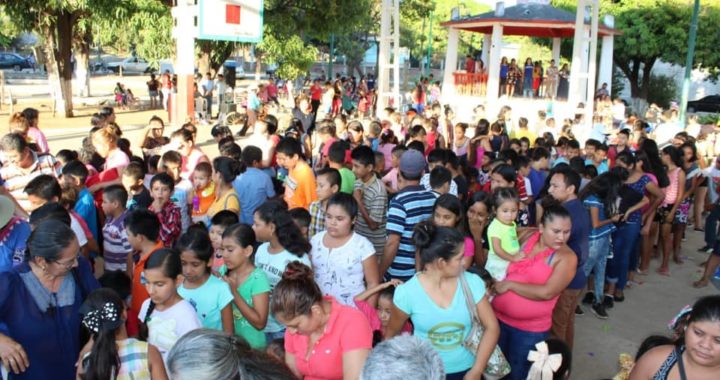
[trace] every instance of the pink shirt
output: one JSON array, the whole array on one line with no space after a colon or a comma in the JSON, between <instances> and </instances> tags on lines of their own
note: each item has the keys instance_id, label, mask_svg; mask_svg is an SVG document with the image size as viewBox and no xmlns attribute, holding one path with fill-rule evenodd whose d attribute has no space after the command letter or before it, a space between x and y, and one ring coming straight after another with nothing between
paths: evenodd
<instances>
[{"instance_id":1,"label":"pink shirt","mask_svg":"<svg viewBox=\"0 0 720 380\"><path fill-rule=\"evenodd\" d=\"M396 191L399 190L398 185L398 175L399 173L398 168L392 168L382 179L383 182L390 185L391 188Z\"/></svg>"},{"instance_id":2,"label":"pink shirt","mask_svg":"<svg viewBox=\"0 0 720 380\"><path fill-rule=\"evenodd\" d=\"M464 253L464 257L474 257L475 244L472 238L470 237L465 237Z\"/></svg>"},{"instance_id":3,"label":"pink shirt","mask_svg":"<svg viewBox=\"0 0 720 380\"><path fill-rule=\"evenodd\" d=\"M679 190L679 173L682 169L678 167L673 171L668 174L670 185L662 189L665 195L665 198L662 205L672 205L676 202Z\"/></svg>"},{"instance_id":4,"label":"pink shirt","mask_svg":"<svg viewBox=\"0 0 720 380\"><path fill-rule=\"evenodd\" d=\"M183 156L181 174L181 178L189 179L198 163L204 158L207 162L208 159L204 152L195 146L188 157Z\"/></svg>"},{"instance_id":5,"label":"pink shirt","mask_svg":"<svg viewBox=\"0 0 720 380\"><path fill-rule=\"evenodd\" d=\"M370 326L373 331L378 331L382 329L382 325L376 308L372 307L367 301L359 301L355 300L354 302L356 307L365 315L369 322ZM401 333L406 333L412 334L412 327L407 320L403 327Z\"/></svg>"},{"instance_id":6,"label":"pink shirt","mask_svg":"<svg viewBox=\"0 0 720 380\"><path fill-rule=\"evenodd\" d=\"M103 169L105 171L111 169L116 168L120 170L127 166L129 163L129 159L127 155L123 151L117 148L110 152L105 162Z\"/></svg>"},{"instance_id":7,"label":"pink shirt","mask_svg":"<svg viewBox=\"0 0 720 380\"><path fill-rule=\"evenodd\" d=\"M382 153L383 153L384 157L385 164L385 168L391 168L392 166L392 151L395 147L397 145L389 143L388 143L386 144L380 144L378 147L378 151Z\"/></svg>"},{"instance_id":8,"label":"pink shirt","mask_svg":"<svg viewBox=\"0 0 720 380\"><path fill-rule=\"evenodd\" d=\"M30 127L28 130L27 135L39 148L39 153L49 153L50 149L46 138L44 134L38 128L34 127Z\"/></svg>"},{"instance_id":9,"label":"pink shirt","mask_svg":"<svg viewBox=\"0 0 720 380\"><path fill-rule=\"evenodd\" d=\"M498 320L520 330L532 332L545 332L551 329L553 309L560 294L547 301L530 300L512 291L508 291L493 298L492 305ZM540 252L531 258L526 258L540 238L540 233L536 232L528 241L522 250L525 258L518 262L511 263L507 270L506 281L512 281L526 284L541 285L546 283L552 274L553 268L548 263L555 252L551 249Z\"/></svg>"},{"instance_id":10,"label":"pink shirt","mask_svg":"<svg viewBox=\"0 0 720 380\"><path fill-rule=\"evenodd\" d=\"M324 297L326 301L331 301L331 312L323 334L317 341L313 347L308 348L309 340L308 336L290 332L290 330L285 331L285 351L294 356L297 369L303 376L304 380L316 380L343 379L343 367L342 362L344 353L360 349L372 350L372 330L365 316L357 309L337 303L333 297Z\"/></svg>"}]
</instances>

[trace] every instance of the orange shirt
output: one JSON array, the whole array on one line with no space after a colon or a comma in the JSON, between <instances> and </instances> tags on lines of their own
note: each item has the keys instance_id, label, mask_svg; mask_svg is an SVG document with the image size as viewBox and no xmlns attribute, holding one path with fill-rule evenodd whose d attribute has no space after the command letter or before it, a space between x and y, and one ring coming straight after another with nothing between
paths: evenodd
<instances>
[{"instance_id":1,"label":"orange shirt","mask_svg":"<svg viewBox=\"0 0 720 380\"><path fill-rule=\"evenodd\" d=\"M300 207L308 210L311 203L317 200L315 177L309 165L303 161L298 161L297 165L293 169L289 171L287 178L285 180L285 188L284 199L288 205L289 209Z\"/></svg>"},{"instance_id":2,"label":"orange shirt","mask_svg":"<svg viewBox=\"0 0 720 380\"><path fill-rule=\"evenodd\" d=\"M150 256L156 251L164 247L162 241L158 241L152 249L150 253L143 257L134 265L131 292L131 303L128 318L128 323L127 327L129 336L137 335L139 328L138 314L144 301L150 297L141 279L145 263Z\"/></svg>"}]
</instances>

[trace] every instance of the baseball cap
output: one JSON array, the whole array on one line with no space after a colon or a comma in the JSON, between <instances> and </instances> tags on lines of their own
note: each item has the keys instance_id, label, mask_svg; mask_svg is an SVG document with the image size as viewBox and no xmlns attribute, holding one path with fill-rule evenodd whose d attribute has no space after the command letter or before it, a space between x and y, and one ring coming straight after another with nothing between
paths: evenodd
<instances>
[{"instance_id":1,"label":"baseball cap","mask_svg":"<svg viewBox=\"0 0 720 380\"><path fill-rule=\"evenodd\" d=\"M400 163L399 168L401 173L411 177L419 177L425 169L426 163L424 155L420 152L416 150L411 149L403 153L400 159Z\"/></svg>"}]
</instances>

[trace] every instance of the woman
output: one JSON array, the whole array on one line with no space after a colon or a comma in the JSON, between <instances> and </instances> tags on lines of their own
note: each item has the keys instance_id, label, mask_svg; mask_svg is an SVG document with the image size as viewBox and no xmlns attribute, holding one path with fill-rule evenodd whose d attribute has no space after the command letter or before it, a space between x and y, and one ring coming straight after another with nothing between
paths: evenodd
<instances>
[{"instance_id":1,"label":"woman","mask_svg":"<svg viewBox=\"0 0 720 380\"><path fill-rule=\"evenodd\" d=\"M3 366L13 373L13 379L51 379L70 380L75 379L75 366L81 347L79 337L81 321L79 310L87 295L99 286L92 273L88 262L78 253L80 248L72 229L61 221L49 219L38 223L27 243L29 260L20 264L11 271L0 274L0 288L3 294L0 298L0 324L6 325L8 334L0 333L0 353Z\"/></svg>"},{"instance_id":2,"label":"woman","mask_svg":"<svg viewBox=\"0 0 720 380\"><path fill-rule=\"evenodd\" d=\"M468 224L468 228L475 245L475 252L474 263L479 268L484 268L487 258L487 250L489 246L486 240L488 223L491 209L492 200L488 193L482 191L474 192L467 204L466 220Z\"/></svg>"},{"instance_id":3,"label":"woman","mask_svg":"<svg viewBox=\"0 0 720 380\"><path fill-rule=\"evenodd\" d=\"M523 72L523 97L527 97L532 98L533 96L533 89L534 85L533 82L535 70L535 66L531 58L529 56L525 62Z\"/></svg>"},{"instance_id":4,"label":"woman","mask_svg":"<svg viewBox=\"0 0 720 380\"><path fill-rule=\"evenodd\" d=\"M274 289L271 301L271 311L278 321L286 325L285 340L285 362L296 377L310 379L357 379L372 347L372 331L368 321L362 312L349 306L341 305L332 297L323 297L320 289L314 280L312 270L304 264L297 262L290 262L287 266L281 280Z\"/></svg>"},{"instance_id":5,"label":"woman","mask_svg":"<svg viewBox=\"0 0 720 380\"><path fill-rule=\"evenodd\" d=\"M512 370L506 379L519 380L526 378L530 365L527 359L528 353L535 344L548 338L552 322L553 309L561 292L566 288L575 275L577 264L577 256L566 246L571 230L571 221L569 212L560 205L552 205L545 207L538 229L521 249L522 260L509 264L506 279L495 284L496 297L491 302L500 324L500 337L498 343L510 364Z\"/></svg>"},{"instance_id":6,"label":"woman","mask_svg":"<svg viewBox=\"0 0 720 380\"><path fill-rule=\"evenodd\" d=\"M645 138L638 144L637 159L643 163L642 168L645 173L657 182L658 187L663 191L663 200L660 205L665 204L665 189L669 186L670 181L661 159L657 144L654 140ZM641 231L642 240L641 243L641 260L638 273L645 275L649 269L651 256L660 225L656 217L656 213L661 208L657 208L647 210L647 222L651 226L647 230L647 223ZM635 123L636 126L648 125L645 122Z\"/></svg>"},{"instance_id":7,"label":"woman","mask_svg":"<svg viewBox=\"0 0 720 380\"><path fill-rule=\"evenodd\" d=\"M674 345L664 345L653 348L642 355L633 368L629 380L649 380L690 379L695 380L716 379L720 370L720 308L720 295L701 297L686 314L680 313L676 328L680 334Z\"/></svg>"},{"instance_id":8,"label":"woman","mask_svg":"<svg viewBox=\"0 0 720 380\"><path fill-rule=\"evenodd\" d=\"M301 94L295 98L295 106L292 111L292 117L300 122L302 128L301 133L309 140L308 134L314 130L315 126L315 116L312 111L308 97L303 94ZM298 139L301 141L305 144L305 139Z\"/></svg>"},{"instance_id":9,"label":"woman","mask_svg":"<svg viewBox=\"0 0 720 380\"><path fill-rule=\"evenodd\" d=\"M92 145L97 155L104 160L101 170L97 175L89 177L86 183L90 192L95 194L96 203L100 205L101 199L101 194L97 191L113 184L120 184L120 175L122 171L129 163L129 156L118 147L118 143L119 137L112 125L107 126L93 130L90 137Z\"/></svg>"},{"instance_id":10,"label":"woman","mask_svg":"<svg viewBox=\"0 0 720 380\"><path fill-rule=\"evenodd\" d=\"M239 215L240 207L239 196L232 184L234 180L240 173L240 165L237 161L227 157L222 156L213 159L213 170L212 179L215 186L216 195L215 199L208 209L206 214L208 219L212 219L215 214L221 211L227 210Z\"/></svg>"},{"instance_id":11,"label":"woman","mask_svg":"<svg viewBox=\"0 0 720 380\"><path fill-rule=\"evenodd\" d=\"M418 83L412 94L412 108L416 110L418 115L422 115L425 107L426 102L426 98L425 91L421 83Z\"/></svg>"},{"instance_id":12,"label":"woman","mask_svg":"<svg viewBox=\"0 0 720 380\"><path fill-rule=\"evenodd\" d=\"M561 100L565 100L568 98L569 88L569 81L570 71L567 64L563 64L559 72L559 78L557 94L557 98Z\"/></svg>"},{"instance_id":13,"label":"woman","mask_svg":"<svg viewBox=\"0 0 720 380\"><path fill-rule=\"evenodd\" d=\"M200 148L195 145L194 137L192 132L184 127L174 132L171 136L171 141L176 151L182 155L181 178L190 179L193 172L198 163L203 162L210 162L208 157Z\"/></svg>"},{"instance_id":14,"label":"woman","mask_svg":"<svg viewBox=\"0 0 720 380\"><path fill-rule=\"evenodd\" d=\"M332 196L327 203L325 215L325 224L326 230L316 234L311 240L312 249L310 255L315 274L315 280L324 295L332 296L341 304L354 306L354 296L363 292L366 288L372 288L380 283L380 279L374 245L366 238L353 231L353 227L358 213L358 205L353 196L340 192ZM370 303L374 306L375 296Z\"/></svg>"},{"instance_id":15,"label":"woman","mask_svg":"<svg viewBox=\"0 0 720 380\"><path fill-rule=\"evenodd\" d=\"M215 330L205 329L196 329L186 334L177 341L169 353L167 360L167 370L171 378L177 380L218 379L263 379L292 380L296 379L286 366L282 365L278 360L263 352L251 349L248 344L241 339Z\"/></svg>"},{"instance_id":16,"label":"woman","mask_svg":"<svg viewBox=\"0 0 720 380\"><path fill-rule=\"evenodd\" d=\"M458 230L445 227L437 227L427 221L417 226L413 235L414 243L418 248L424 271L416 273L408 282L397 287L393 300L396 307L392 309L387 338L397 334L408 319L412 320L414 327L414 334L421 339L429 341L438 352L444 364L447 379L480 379L484 371L491 354L496 345L499 333L498 323L493 313L487 298L485 285L478 275L466 272L463 267L464 238ZM469 287L481 323L485 330L478 348L477 352L470 352L462 344L470 332L472 326L471 313L465 300L462 282Z\"/></svg>"},{"instance_id":17,"label":"woman","mask_svg":"<svg viewBox=\"0 0 720 380\"><path fill-rule=\"evenodd\" d=\"M500 92L499 96L502 96L504 94L508 94L507 88L507 84L509 68L507 57L502 57L500 64Z\"/></svg>"},{"instance_id":18,"label":"woman","mask_svg":"<svg viewBox=\"0 0 720 380\"><path fill-rule=\"evenodd\" d=\"M694 142L685 142L680 148L683 160L683 164L682 168L685 173L685 177L684 190L680 205L677 210L676 215L676 222L673 226L673 252L676 263L681 264L683 261L680 256L681 244L688 222L690 212L690 208L694 201L694 196L703 178L702 174L697 162L697 150Z\"/></svg>"},{"instance_id":19,"label":"woman","mask_svg":"<svg viewBox=\"0 0 720 380\"><path fill-rule=\"evenodd\" d=\"M161 155L163 146L167 145L170 141L170 139L164 136L164 123L162 119L156 116L150 118L148 125L141 136L139 145L143 152L143 156L146 160L153 155Z\"/></svg>"}]
</instances>

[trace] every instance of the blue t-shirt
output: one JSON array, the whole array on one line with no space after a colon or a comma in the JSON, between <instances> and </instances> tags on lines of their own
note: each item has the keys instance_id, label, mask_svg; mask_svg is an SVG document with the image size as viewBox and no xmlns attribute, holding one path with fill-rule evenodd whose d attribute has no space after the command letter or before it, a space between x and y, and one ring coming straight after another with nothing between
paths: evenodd
<instances>
[{"instance_id":1,"label":"blue t-shirt","mask_svg":"<svg viewBox=\"0 0 720 380\"><path fill-rule=\"evenodd\" d=\"M418 275L415 275L407 282L397 287L393 299L394 304L412 320L414 328L414 335L421 339L429 342L439 355L443 362L446 373L455 373L469 369L475 361L475 355L462 346L462 343L469 333L471 328L471 317L459 278L454 298L448 308L440 308L428 295L418 279ZM464 272L465 279L472 293L472 298L475 304L480 303L486 292L485 285L479 276L468 272Z\"/></svg>"},{"instance_id":2,"label":"blue t-shirt","mask_svg":"<svg viewBox=\"0 0 720 380\"><path fill-rule=\"evenodd\" d=\"M97 211L92 194L88 190L87 188L83 188L78 194L78 198L74 207L74 211L85 221L93 236L92 236L97 242L99 239L99 229L97 217Z\"/></svg>"},{"instance_id":3,"label":"blue t-shirt","mask_svg":"<svg viewBox=\"0 0 720 380\"><path fill-rule=\"evenodd\" d=\"M571 233L567 245L571 248L578 258L577 263L577 268L575 276L568 286L569 289L581 289L585 286L586 278L583 268L588 257L589 247L588 236L592 227L588 210L584 207L582 202L578 198L563 203L563 207L569 212L572 222Z\"/></svg>"},{"instance_id":4,"label":"blue t-shirt","mask_svg":"<svg viewBox=\"0 0 720 380\"><path fill-rule=\"evenodd\" d=\"M607 161L608 160L603 160L596 168L598 175L605 173L609 171L609 167ZM595 166L595 163L591 160L586 158L585 163L586 166L590 165Z\"/></svg>"},{"instance_id":5,"label":"blue t-shirt","mask_svg":"<svg viewBox=\"0 0 720 380\"><path fill-rule=\"evenodd\" d=\"M261 170L256 168L250 167L243 173L238 176L233 182L233 187L237 193L240 203L240 222L252 225L254 211L263 203L276 195L270 176Z\"/></svg>"},{"instance_id":6,"label":"blue t-shirt","mask_svg":"<svg viewBox=\"0 0 720 380\"><path fill-rule=\"evenodd\" d=\"M583 204L588 211L589 212L591 208L598 208L598 220L601 222L608 219L608 217L605 212L605 206L603 202L598 197L594 195L589 195L583 202ZM592 228L589 235L589 240L593 240L601 238L613 232L616 228L613 223L610 223L597 228Z\"/></svg>"},{"instance_id":7,"label":"blue t-shirt","mask_svg":"<svg viewBox=\"0 0 720 380\"><path fill-rule=\"evenodd\" d=\"M7 225L0 228L0 273L9 271L15 266L23 262L25 258L26 244L31 232L30 225L25 221L18 219L12 219Z\"/></svg>"},{"instance_id":8,"label":"blue t-shirt","mask_svg":"<svg viewBox=\"0 0 720 380\"><path fill-rule=\"evenodd\" d=\"M203 327L216 330L222 330L221 310L233 301L233 296L227 283L211 274L207 281L199 287L194 289L185 288L182 284L178 289L178 293L193 306L201 322Z\"/></svg>"}]
</instances>

